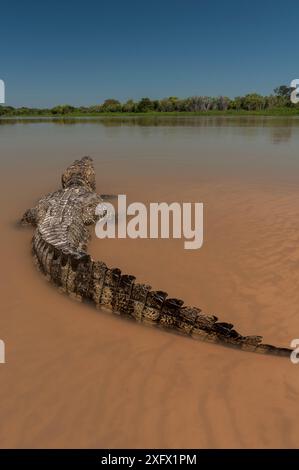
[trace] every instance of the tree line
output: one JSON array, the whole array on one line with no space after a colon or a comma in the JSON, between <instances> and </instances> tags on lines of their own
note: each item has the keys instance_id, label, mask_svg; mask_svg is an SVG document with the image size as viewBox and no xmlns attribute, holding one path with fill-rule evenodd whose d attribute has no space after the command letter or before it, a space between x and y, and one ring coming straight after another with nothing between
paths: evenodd
<instances>
[{"instance_id":1,"label":"tree line","mask_svg":"<svg viewBox=\"0 0 299 470\"><path fill-rule=\"evenodd\" d=\"M299 105L296 105L291 102L290 96L293 89L285 85L275 88L273 94L265 96L255 93L247 94L243 96L239 96L232 99L225 96L212 97L208 96L193 96L183 99L173 96L158 100L153 100L147 97L141 98L138 102L131 99L123 103L115 99L107 99L101 104L90 106L83 106L77 107L66 104L56 106L52 108L35 108L23 107L15 108L11 106L0 106L0 115L22 116L31 115L58 115L81 114L121 113L188 112L196 113L214 111L258 111L271 110L285 108L297 108L299 111Z\"/></svg>"}]
</instances>

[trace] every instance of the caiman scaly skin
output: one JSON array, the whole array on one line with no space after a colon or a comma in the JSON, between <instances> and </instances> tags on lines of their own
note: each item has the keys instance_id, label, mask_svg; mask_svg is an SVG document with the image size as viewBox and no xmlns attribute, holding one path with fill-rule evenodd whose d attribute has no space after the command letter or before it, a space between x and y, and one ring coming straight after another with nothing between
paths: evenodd
<instances>
[{"instance_id":1,"label":"caiman scaly skin","mask_svg":"<svg viewBox=\"0 0 299 470\"><path fill-rule=\"evenodd\" d=\"M168 297L165 291L153 291L149 285L136 283L134 276L121 273L119 268L108 268L104 262L93 260L87 252L87 244L90 237L89 226L96 223L95 207L103 200L96 192L95 175L92 158L84 157L67 168L62 176L62 188L40 199L35 207L26 211L21 221L24 224L32 224L35 228L32 244L33 254L41 271L57 286L68 294L80 300L87 299L100 308L107 308L116 314L132 318L139 322L175 330L196 339L233 346L246 351L289 356L292 351L287 348L282 348L262 343L262 336L243 336L234 329L232 324L218 321L216 316L203 313L199 308L184 306L182 300Z\"/></svg>"}]
</instances>

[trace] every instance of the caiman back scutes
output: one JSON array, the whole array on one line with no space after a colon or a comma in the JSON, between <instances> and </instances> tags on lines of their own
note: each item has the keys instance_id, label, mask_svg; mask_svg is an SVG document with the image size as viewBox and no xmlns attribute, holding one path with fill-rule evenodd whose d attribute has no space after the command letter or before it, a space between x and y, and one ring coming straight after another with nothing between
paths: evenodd
<instances>
[{"instance_id":1,"label":"caiman back scutes","mask_svg":"<svg viewBox=\"0 0 299 470\"><path fill-rule=\"evenodd\" d=\"M87 226L96 222L95 209L101 199L95 192L95 175L92 161L88 156L74 162L62 175L63 188L39 200L36 207L27 211L22 218L23 223L30 223L36 227L32 242L32 250L36 261L40 269L55 285L68 294L80 300L85 299L95 304L99 308L106 308L116 314L131 318L138 322L170 329L193 338L210 342L226 344L248 351L289 356L292 350L261 343L262 336L243 336L234 329L232 324L218 321L217 316L204 314L199 308L186 306L181 299L171 298L163 291L153 291L149 285L136 283L134 275L123 274L119 268L108 268L104 262L94 260L85 251L90 236Z\"/></svg>"}]
</instances>

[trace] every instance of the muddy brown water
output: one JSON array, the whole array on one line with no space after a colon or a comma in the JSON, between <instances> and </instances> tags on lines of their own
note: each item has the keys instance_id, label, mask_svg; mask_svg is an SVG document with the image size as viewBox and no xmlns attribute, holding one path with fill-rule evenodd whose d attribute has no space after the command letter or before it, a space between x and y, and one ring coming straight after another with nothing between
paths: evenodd
<instances>
[{"instance_id":1,"label":"muddy brown water","mask_svg":"<svg viewBox=\"0 0 299 470\"><path fill-rule=\"evenodd\" d=\"M94 158L97 175L97 186L100 193L127 194L129 200L144 202L204 202L204 246L198 251L183 250L183 240L98 240L94 235L89 249L93 256L136 276L151 285L234 324L243 334L262 334L266 342L286 346L299 335L299 187L299 121L295 119L256 119L182 118L145 120L128 119L68 121L1 121L0 126L1 186L1 294L0 337L6 344L6 364L0 364L0 447L20 448L47 447L133 447L180 448L299 447L299 365L293 365L288 359L250 354L196 341L124 320L68 299L49 284L35 268L30 252L31 228L17 228L16 222L38 197L58 187L62 170L74 159L87 154Z\"/></svg>"}]
</instances>

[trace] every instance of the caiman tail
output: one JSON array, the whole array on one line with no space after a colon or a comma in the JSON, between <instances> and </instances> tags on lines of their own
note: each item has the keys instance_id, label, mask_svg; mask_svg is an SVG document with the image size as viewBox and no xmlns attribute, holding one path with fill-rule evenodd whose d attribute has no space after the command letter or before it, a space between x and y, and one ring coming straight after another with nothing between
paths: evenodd
<instances>
[{"instance_id":1,"label":"caiman tail","mask_svg":"<svg viewBox=\"0 0 299 470\"><path fill-rule=\"evenodd\" d=\"M22 223L30 223L36 227L32 242L32 250L39 268L55 285L72 297L94 303L96 307L108 309L118 315L133 319L138 322L170 329L193 338L209 342L222 344L257 353L289 356L293 350L262 343L262 336L242 336L230 323L218 321L216 316L203 313L199 308L186 306L182 300L175 298L169 298L166 292L153 290L150 285L137 283L133 275L123 274L119 268L108 268L104 262L93 260L86 250L90 234L87 226L96 223L95 208L102 199L95 193L95 173L92 160L88 156L74 162L62 175L62 189L43 197L33 209L27 210L22 219Z\"/></svg>"}]
</instances>

